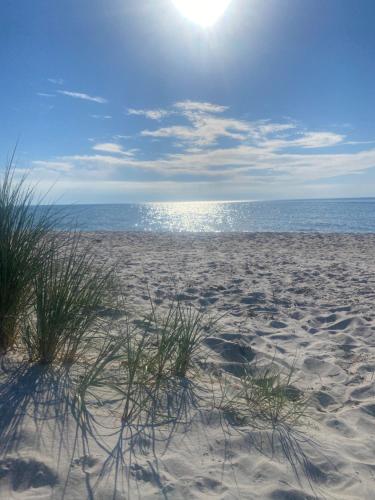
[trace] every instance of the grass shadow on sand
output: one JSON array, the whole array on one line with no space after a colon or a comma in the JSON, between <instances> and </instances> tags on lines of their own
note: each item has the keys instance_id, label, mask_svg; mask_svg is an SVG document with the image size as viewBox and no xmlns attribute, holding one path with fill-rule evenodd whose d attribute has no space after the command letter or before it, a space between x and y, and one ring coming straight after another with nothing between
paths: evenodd
<instances>
[{"instance_id":1,"label":"grass shadow on sand","mask_svg":"<svg viewBox=\"0 0 375 500\"><path fill-rule=\"evenodd\" d=\"M130 492L135 489L137 493L133 495L141 498L140 484L144 481L150 482L158 488L160 495L164 498L168 498L168 485L163 484L159 467L159 462L168 449L175 434L188 432L196 415L200 413L206 403L202 393L202 387L186 379L176 379L165 381L155 388L150 397L150 403L145 410L132 421L126 422L122 421L113 446L104 462L96 479L90 487L93 492L100 488L104 487L105 491L111 492L109 498L115 499L122 498L120 491L127 492L127 498L131 498ZM147 466L137 463L140 457L142 462L148 455Z\"/></svg>"},{"instance_id":2,"label":"grass shadow on sand","mask_svg":"<svg viewBox=\"0 0 375 500\"><path fill-rule=\"evenodd\" d=\"M6 357L0 357L0 371L2 375L0 381L0 480L7 483L11 492L24 491L33 488L46 487L52 489L60 483L60 466L63 457L70 445L71 435L69 427L74 401L73 383L69 371L65 368L25 363L11 360ZM50 458L42 455L41 451L48 448L52 449L58 460L54 463L49 463Z\"/></svg>"},{"instance_id":3,"label":"grass shadow on sand","mask_svg":"<svg viewBox=\"0 0 375 500\"><path fill-rule=\"evenodd\" d=\"M0 371L2 375L0 382L0 480L9 480L14 490L41 486L58 487L55 491L56 498L67 499L71 478L72 467L64 467L64 462L80 466L84 475L86 495L88 499L98 498L104 490L107 498L129 498L131 489L139 490L138 485L146 480L158 488L163 498L168 498L166 488L159 475L159 460L168 448L176 432L187 433L195 415L204 404L201 387L186 379L166 380L153 390L149 405L133 421L121 422L121 401L115 401L109 397L99 418L96 402L87 404L85 413L81 413L77 396L75 374L65 368L12 361L6 356L0 360ZM34 457L40 457L38 450L49 446L48 439L53 439L54 452L59 459L53 468L41 461L31 459L26 451L32 449ZM104 459L97 467L94 476L91 469L93 458L99 448ZM148 456L147 467L138 464L138 458ZM44 476L40 484L33 477L38 474ZM7 478L6 474L13 475Z\"/></svg>"},{"instance_id":4,"label":"grass shadow on sand","mask_svg":"<svg viewBox=\"0 0 375 500\"><path fill-rule=\"evenodd\" d=\"M225 464L230 467L235 477L236 472L231 460L233 448L240 439L244 447L251 453L257 452L268 460L270 464L275 463L288 463L299 486L304 493L304 498L316 499L326 497L321 490L323 472L313 463L318 457L323 461L329 462L334 469L334 465L325 452L324 445L309 436L306 431L304 426L293 426L281 423L271 428L261 428L257 425L252 426L250 422L245 425L233 420L233 416L222 412L219 418L224 438ZM310 496L305 492L310 491Z\"/></svg>"},{"instance_id":5,"label":"grass shadow on sand","mask_svg":"<svg viewBox=\"0 0 375 500\"><path fill-rule=\"evenodd\" d=\"M162 498L173 498L173 487L164 480L159 463L177 434L179 439L190 431L195 422L202 423L201 432L207 432L211 424L220 425L224 444L223 452L223 468L229 468L235 479L235 468L231 462L231 444L239 437L249 452L256 451L271 460L280 460L283 456L290 465L301 487L306 486L314 495L319 486L317 471L309 458L310 450L315 455L323 455L322 446L307 436L301 428L281 425L271 429L257 429L249 425L241 425L224 412L212 409L212 402L207 385L179 378L164 380L150 394L150 404L132 420L125 422L121 420L122 401L112 399L109 392L99 419L95 401L87 402L85 414L81 413L77 400L75 374L64 368L17 363L5 358L0 358L0 369L3 374L0 384L0 462L22 451L18 446L27 444L28 448L37 449L45 436L44 429L53 427L54 442L58 444L58 458L57 471L48 468L47 464L14 464L13 483L37 487L32 476L42 468L45 483L52 488L57 484L58 473L62 499L67 498L68 486L71 480L71 468L67 469L66 475L61 477L63 466L59 472L60 457L67 453L71 464L77 463L81 467L85 480L85 490L88 499L93 500L105 492L105 498L118 499L136 497L141 497L141 487L146 481L156 488ZM93 472L90 461L99 447L102 458ZM207 434L207 443L211 437Z\"/></svg>"},{"instance_id":6,"label":"grass shadow on sand","mask_svg":"<svg viewBox=\"0 0 375 500\"><path fill-rule=\"evenodd\" d=\"M72 383L69 371L63 368L57 368L46 365L31 365L27 363L14 362L4 357L0 357L0 371L4 374L0 383L0 456L9 453L18 451L17 446L23 441L19 439L26 431L25 426L25 418L31 419L36 431L35 439L43 434L43 426L49 421L53 421L59 432L63 435L68 416L74 403L74 398L72 392Z\"/></svg>"}]
</instances>

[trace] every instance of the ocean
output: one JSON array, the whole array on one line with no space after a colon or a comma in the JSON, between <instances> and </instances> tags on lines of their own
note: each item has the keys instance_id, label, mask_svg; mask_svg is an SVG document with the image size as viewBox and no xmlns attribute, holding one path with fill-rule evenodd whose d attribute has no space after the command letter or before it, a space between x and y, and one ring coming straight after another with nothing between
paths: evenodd
<instances>
[{"instance_id":1,"label":"ocean","mask_svg":"<svg viewBox=\"0 0 375 500\"><path fill-rule=\"evenodd\" d=\"M124 204L60 205L52 209L59 210L69 224L75 224L78 229L84 231L143 231L166 232L310 232L333 233L375 233L375 198L360 198L356 199L293 200L283 201L191 202ZM59 229L66 227L66 222L59 225Z\"/></svg>"}]
</instances>

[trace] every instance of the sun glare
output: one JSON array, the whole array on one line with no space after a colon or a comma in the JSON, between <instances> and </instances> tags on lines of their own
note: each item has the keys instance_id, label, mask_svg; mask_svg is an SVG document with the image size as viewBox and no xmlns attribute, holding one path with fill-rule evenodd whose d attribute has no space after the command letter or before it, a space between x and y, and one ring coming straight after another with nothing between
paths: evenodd
<instances>
[{"instance_id":1,"label":"sun glare","mask_svg":"<svg viewBox=\"0 0 375 500\"><path fill-rule=\"evenodd\" d=\"M231 0L173 0L174 3L183 15L192 21L204 27L208 27L214 24L224 12L228 6Z\"/></svg>"}]
</instances>

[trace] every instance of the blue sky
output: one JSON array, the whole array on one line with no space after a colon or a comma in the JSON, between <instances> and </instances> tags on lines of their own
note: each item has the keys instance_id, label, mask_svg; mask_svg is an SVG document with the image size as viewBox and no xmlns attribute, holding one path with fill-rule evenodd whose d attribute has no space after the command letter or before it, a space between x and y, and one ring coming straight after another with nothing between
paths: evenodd
<instances>
[{"instance_id":1,"label":"blue sky","mask_svg":"<svg viewBox=\"0 0 375 500\"><path fill-rule=\"evenodd\" d=\"M49 195L62 202L120 202L174 200L269 199L356 196L373 196L375 192L375 29L375 1L368 0L232 0L222 17L209 29L203 28L183 16L172 0L3 0L0 21L0 55L1 59L0 98L1 121L0 152L3 165L17 140L17 165L20 172L27 170L41 189L52 188Z\"/></svg>"}]
</instances>

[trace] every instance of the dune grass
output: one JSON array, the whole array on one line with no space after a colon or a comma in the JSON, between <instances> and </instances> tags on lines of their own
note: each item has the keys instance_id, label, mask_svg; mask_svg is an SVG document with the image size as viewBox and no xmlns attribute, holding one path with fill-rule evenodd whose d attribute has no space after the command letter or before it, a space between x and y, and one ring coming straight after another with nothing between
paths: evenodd
<instances>
[{"instance_id":1,"label":"dune grass","mask_svg":"<svg viewBox=\"0 0 375 500\"><path fill-rule=\"evenodd\" d=\"M149 369L155 373L157 380L167 376L186 377L188 371L191 366L194 355L198 352L204 338L210 326L210 321L206 318L205 314L190 306L184 305L178 301L172 301L166 313L159 315L151 300L152 313L149 317L148 322L148 329L154 333L154 338L148 355L149 359Z\"/></svg>"},{"instance_id":2,"label":"dune grass","mask_svg":"<svg viewBox=\"0 0 375 500\"><path fill-rule=\"evenodd\" d=\"M186 377L188 371L192 364L192 359L198 352L204 338L212 325L202 312L198 311L192 307L182 307L179 303L177 309L178 321L178 325L176 337L176 349L175 356L173 360L172 372L178 377Z\"/></svg>"},{"instance_id":3,"label":"dune grass","mask_svg":"<svg viewBox=\"0 0 375 500\"><path fill-rule=\"evenodd\" d=\"M163 397L163 391L173 379L177 381L189 376L195 377L198 372L194 359L202 347L203 342L213 323L205 314L191 307L172 301L167 311L160 315L152 305L152 312L142 320L134 323L129 319L125 320L126 325L108 340L105 348L99 349L99 354L88 369L83 386L82 399L85 400L85 394L96 394L99 404L103 404L98 394L105 387L111 389L121 403L121 418L124 425L132 423L143 414L149 413L151 407L157 408ZM249 426L260 430L271 429L290 428L301 423L307 415L308 399L303 393L294 387L294 365L289 369L281 369L273 361L269 366L258 367L256 361L243 365L241 377L223 377L216 374L212 380L213 407L222 410L234 425ZM213 387L218 384L220 388L219 394Z\"/></svg>"},{"instance_id":4,"label":"dune grass","mask_svg":"<svg viewBox=\"0 0 375 500\"><path fill-rule=\"evenodd\" d=\"M14 176L15 172L11 161L0 180L0 352L5 352L14 346L19 330L20 319L26 314L33 297L32 288L34 279L43 266L44 259L48 255L49 247L47 240L56 221L56 217L48 209L40 210L33 189L25 186L26 177L16 180Z\"/></svg>"},{"instance_id":5,"label":"dune grass","mask_svg":"<svg viewBox=\"0 0 375 500\"><path fill-rule=\"evenodd\" d=\"M124 358L121 364L121 372L125 378L123 378L124 386L117 384L117 390L123 397L123 403L122 422L125 423L132 421L143 411L150 400L150 393L149 389L152 387L151 380L147 367L147 358L144 353L147 352L147 337L144 331L139 339L129 331L125 337L124 354Z\"/></svg>"},{"instance_id":6,"label":"dune grass","mask_svg":"<svg viewBox=\"0 0 375 500\"><path fill-rule=\"evenodd\" d=\"M283 426L292 427L300 423L307 416L308 398L293 386L294 366L285 371L272 364L265 367L259 368L248 365L244 370L240 378L222 385L222 397L219 406L240 425L249 425L261 429L273 429Z\"/></svg>"},{"instance_id":7,"label":"dune grass","mask_svg":"<svg viewBox=\"0 0 375 500\"><path fill-rule=\"evenodd\" d=\"M147 364L148 341L147 330L140 332L126 319L124 325L113 333L108 332L104 335L99 335L95 340L93 348L87 358L84 367L84 372L79 378L77 389L77 396L80 419L89 428L90 414L88 407L89 402L101 407L105 407L106 396L111 400L109 411L119 415L123 425L132 424L139 418L142 413L147 411L155 386L153 382L153 375L149 372Z\"/></svg>"},{"instance_id":8,"label":"dune grass","mask_svg":"<svg viewBox=\"0 0 375 500\"><path fill-rule=\"evenodd\" d=\"M122 425L130 425L137 421L147 420L152 413L154 419L165 418L162 402L165 398L165 390L174 380L178 385L181 378L185 377L194 366L194 356L203 339L203 328L207 323L204 314L172 300L166 313L159 313L151 302L151 312L141 320L135 320L125 316L118 325L114 327L112 333L98 338L95 357L91 360L80 381L78 392L84 415L88 400L94 401L101 406L105 405L101 396L108 390L112 401L116 400L120 404L115 413L120 413Z\"/></svg>"},{"instance_id":9,"label":"dune grass","mask_svg":"<svg viewBox=\"0 0 375 500\"><path fill-rule=\"evenodd\" d=\"M167 313L159 317L158 313L150 297L151 313L144 324L147 331L150 331L153 336L152 340L148 346L148 351L147 355L148 359L147 366L148 371L154 375L158 381L171 375L171 361L175 355L176 347L178 320L175 304L172 301Z\"/></svg>"},{"instance_id":10,"label":"dune grass","mask_svg":"<svg viewBox=\"0 0 375 500\"><path fill-rule=\"evenodd\" d=\"M33 281L34 301L32 308L32 316L27 319L23 332L23 339L27 347L30 358L43 364L51 363L56 360L66 363L70 363L76 360L84 346L85 338L93 327L98 318L98 309L101 305L108 286L110 272L95 270L93 258L88 251L80 247L80 236L76 234L69 239L69 243L62 248L54 243L45 258L43 266L39 269Z\"/></svg>"}]
</instances>

